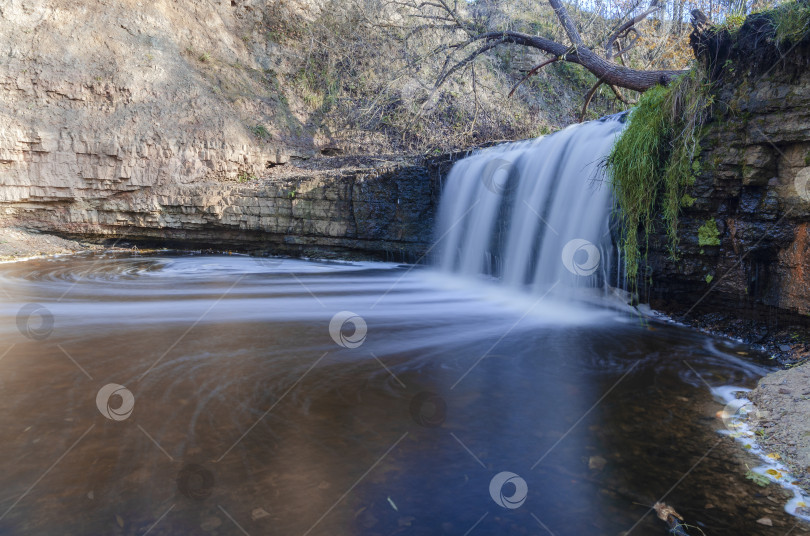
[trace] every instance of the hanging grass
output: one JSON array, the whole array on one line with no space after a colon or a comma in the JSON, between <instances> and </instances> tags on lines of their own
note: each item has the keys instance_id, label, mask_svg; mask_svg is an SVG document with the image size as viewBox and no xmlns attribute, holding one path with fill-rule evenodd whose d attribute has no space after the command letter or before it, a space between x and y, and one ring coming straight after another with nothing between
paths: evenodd
<instances>
[{"instance_id":1,"label":"hanging grass","mask_svg":"<svg viewBox=\"0 0 810 536\"><path fill-rule=\"evenodd\" d=\"M669 253L674 258L678 257L678 216L681 207L690 205L695 200L687 195L688 187L692 185L699 168L694 159L698 152L703 125L711 102L710 85L702 68L694 65L691 70L666 86L658 86L645 92L630 116L628 125L616 143L607 159L606 165L623 228L621 246L624 252L627 276L634 291L636 287L640 261L646 258L650 234L658 221L663 222L669 241Z\"/></svg>"},{"instance_id":2,"label":"hanging grass","mask_svg":"<svg viewBox=\"0 0 810 536\"><path fill-rule=\"evenodd\" d=\"M779 5L770 12L775 38L778 44L787 43L795 44L806 38L810 32L810 3L793 1Z\"/></svg>"}]
</instances>

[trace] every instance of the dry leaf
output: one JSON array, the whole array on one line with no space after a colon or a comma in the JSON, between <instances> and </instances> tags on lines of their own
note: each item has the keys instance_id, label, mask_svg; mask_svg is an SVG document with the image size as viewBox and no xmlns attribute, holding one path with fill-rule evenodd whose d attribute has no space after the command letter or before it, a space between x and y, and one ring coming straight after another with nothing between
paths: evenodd
<instances>
[{"instance_id":1,"label":"dry leaf","mask_svg":"<svg viewBox=\"0 0 810 536\"><path fill-rule=\"evenodd\" d=\"M672 516L678 519L683 519L683 517L679 514L670 506L664 503L658 502L653 507L658 517L665 522L669 522L669 516Z\"/></svg>"}]
</instances>

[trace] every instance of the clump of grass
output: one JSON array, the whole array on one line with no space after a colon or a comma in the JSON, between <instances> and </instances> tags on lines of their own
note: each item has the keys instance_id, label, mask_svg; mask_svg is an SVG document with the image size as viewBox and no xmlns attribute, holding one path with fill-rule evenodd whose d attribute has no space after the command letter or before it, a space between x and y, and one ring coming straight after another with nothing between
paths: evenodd
<instances>
[{"instance_id":1,"label":"clump of grass","mask_svg":"<svg viewBox=\"0 0 810 536\"><path fill-rule=\"evenodd\" d=\"M237 182L240 183L245 183L251 181L257 180L258 179L255 175L242 171L237 176Z\"/></svg>"},{"instance_id":2,"label":"clump of grass","mask_svg":"<svg viewBox=\"0 0 810 536\"><path fill-rule=\"evenodd\" d=\"M791 1L783 4L775 8L772 12L771 17L774 30L774 34L777 44L788 43L798 43L810 34L810 3L805 2Z\"/></svg>"},{"instance_id":3,"label":"clump of grass","mask_svg":"<svg viewBox=\"0 0 810 536\"><path fill-rule=\"evenodd\" d=\"M734 35L742 26L746 19L746 15L742 13L734 13L726 16L722 23L718 24L716 28L721 31L724 30L729 32L729 34Z\"/></svg>"},{"instance_id":4,"label":"clump of grass","mask_svg":"<svg viewBox=\"0 0 810 536\"><path fill-rule=\"evenodd\" d=\"M270 133L264 125L258 124L254 126L248 128L253 134L259 138L264 139L270 137Z\"/></svg>"},{"instance_id":5,"label":"clump of grass","mask_svg":"<svg viewBox=\"0 0 810 536\"><path fill-rule=\"evenodd\" d=\"M668 238L670 255L677 259L678 237L678 217L681 206L688 206L695 200L686 194L700 169L694 159L698 152L703 125L711 102L710 85L703 70L696 65L686 73L666 86L654 87L643 94L637 106L631 113L628 125L608 156L606 164L623 227L621 246L625 254L627 276L631 286L635 289L641 259L646 258L649 237L657 221L663 220ZM644 247L639 242L642 235Z\"/></svg>"}]
</instances>

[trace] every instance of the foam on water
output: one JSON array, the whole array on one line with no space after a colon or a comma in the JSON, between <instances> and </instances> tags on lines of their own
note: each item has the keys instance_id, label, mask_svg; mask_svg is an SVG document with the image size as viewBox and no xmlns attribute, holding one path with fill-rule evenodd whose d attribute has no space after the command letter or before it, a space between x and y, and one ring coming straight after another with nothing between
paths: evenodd
<instances>
[{"instance_id":1,"label":"foam on water","mask_svg":"<svg viewBox=\"0 0 810 536\"><path fill-rule=\"evenodd\" d=\"M741 443L746 450L762 460L762 465L752 468L751 471L793 493L793 498L788 501L785 506L785 511L806 521L810 521L810 516L807 512L810 499L795 482L794 478L787 466L779 460L777 455L767 452L757 440L757 435L751 424L751 419L758 411L752 402L743 395L751 389L733 386L722 386L712 388L712 394L725 405L722 416L726 428L718 432L729 436Z\"/></svg>"}]
</instances>

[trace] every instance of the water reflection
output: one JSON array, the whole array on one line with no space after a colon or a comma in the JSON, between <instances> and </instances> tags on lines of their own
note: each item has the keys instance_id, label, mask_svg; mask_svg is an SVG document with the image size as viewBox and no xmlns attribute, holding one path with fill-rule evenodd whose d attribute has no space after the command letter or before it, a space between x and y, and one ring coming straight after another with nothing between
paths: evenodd
<instances>
[{"instance_id":1,"label":"water reflection","mask_svg":"<svg viewBox=\"0 0 810 536\"><path fill-rule=\"evenodd\" d=\"M617 534L628 529L688 472L667 498L689 521L703 523L707 534L769 534L756 520L767 515L778 528L795 523L782 512L780 490L762 490L744 478L746 457L729 438L717 443L714 402L705 383L751 385L765 369L736 355L741 349L674 326L644 325L609 309L581 310L564 303L523 304L481 288L471 290L423 270L379 264L333 264L286 260L269 266L243 257L204 256L104 257L41 260L3 266L0 272L3 358L0 362L0 480L0 533L5 534L434 534ZM368 326L365 340L354 349L336 344L328 328L334 315L344 310L360 315ZM513 510L496 504L489 491L492 478L506 470L526 481L526 501ZM17 314L26 303L39 303L53 318L52 332L42 339L18 330ZM110 383L132 392L133 412L118 421L98 409L98 393ZM648 515L632 534L666 534L663 523ZM120 408L124 392L108 388L110 409ZM514 481L503 483L503 497L514 497L520 490Z\"/></svg>"}]
</instances>

